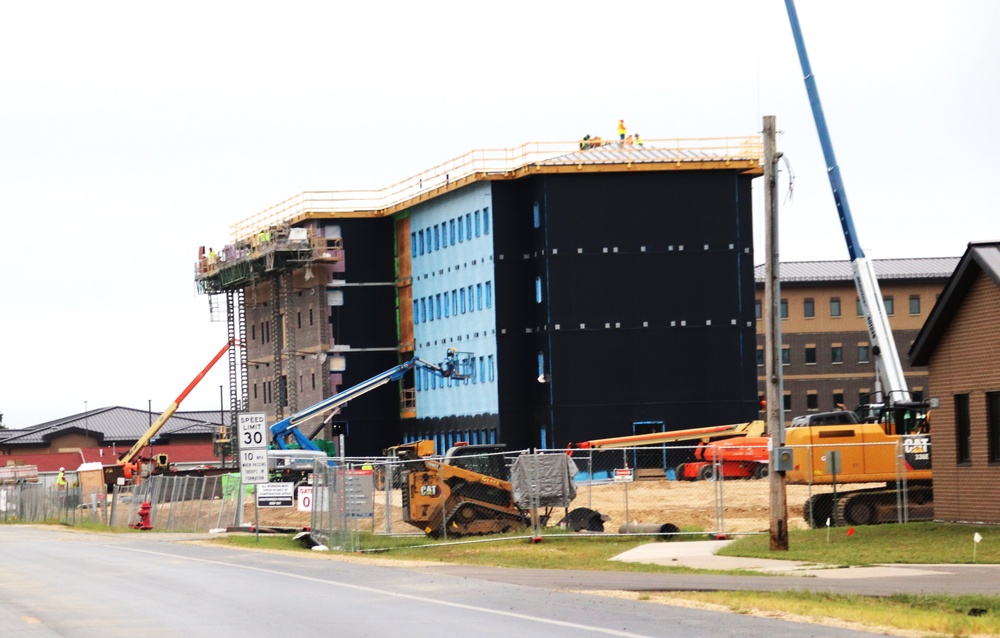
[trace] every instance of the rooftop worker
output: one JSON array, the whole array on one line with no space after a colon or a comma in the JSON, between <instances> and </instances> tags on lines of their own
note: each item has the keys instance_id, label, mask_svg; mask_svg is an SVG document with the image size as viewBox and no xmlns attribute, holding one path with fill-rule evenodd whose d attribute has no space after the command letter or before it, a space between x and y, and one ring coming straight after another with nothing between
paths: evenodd
<instances>
[{"instance_id":1,"label":"rooftop worker","mask_svg":"<svg viewBox=\"0 0 1000 638\"><path fill-rule=\"evenodd\" d=\"M643 146L643 142L639 134L637 132L634 137L634 142L636 146Z\"/></svg>"},{"instance_id":2,"label":"rooftop worker","mask_svg":"<svg viewBox=\"0 0 1000 638\"><path fill-rule=\"evenodd\" d=\"M634 140L632 135L631 134L626 137L625 141L626 145L630 146L633 145Z\"/></svg>"},{"instance_id":3,"label":"rooftop worker","mask_svg":"<svg viewBox=\"0 0 1000 638\"><path fill-rule=\"evenodd\" d=\"M627 131L624 121L621 118L618 123L617 131L621 140L625 140Z\"/></svg>"},{"instance_id":4,"label":"rooftop worker","mask_svg":"<svg viewBox=\"0 0 1000 638\"><path fill-rule=\"evenodd\" d=\"M589 134L586 134L581 141L579 145L580 150L586 150L591 147L590 140L591 139Z\"/></svg>"}]
</instances>

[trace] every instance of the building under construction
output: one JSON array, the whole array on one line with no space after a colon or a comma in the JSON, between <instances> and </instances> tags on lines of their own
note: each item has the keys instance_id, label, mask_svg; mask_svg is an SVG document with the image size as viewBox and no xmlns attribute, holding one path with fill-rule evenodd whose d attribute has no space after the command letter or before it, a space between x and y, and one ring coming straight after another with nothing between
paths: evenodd
<instances>
[{"instance_id":1,"label":"building under construction","mask_svg":"<svg viewBox=\"0 0 1000 638\"><path fill-rule=\"evenodd\" d=\"M472 355L470 377L456 382L419 369L400 383L361 396L321 423L301 428L309 435L322 426L345 433L347 454L376 454L386 445L432 437L441 449L455 441L546 447L620 434L749 420L757 415L751 179L762 174L759 137L650 141L641 146L623 143L533 143L514 149L476 151L377 191L305 192L232 226L231 243L218 251L201 249L196 267L197 285L227 322L230 335L247 345L231 352L230 385L232 409L266 413L270 424L413 357L440 362L450 347Z\"/></svg>"}]
</instances>

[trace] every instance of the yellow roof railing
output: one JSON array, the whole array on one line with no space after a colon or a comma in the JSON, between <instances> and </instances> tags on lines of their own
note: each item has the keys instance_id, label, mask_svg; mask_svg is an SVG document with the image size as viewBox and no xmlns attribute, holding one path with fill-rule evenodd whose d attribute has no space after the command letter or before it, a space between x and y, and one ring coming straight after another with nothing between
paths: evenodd
<instances>
[{"instance_id":1,"label":"yellow roof railing","mask_svg":"<svg viewBox=\"0 0 1000 638\"><path fill-rule=\"evenodd\" d=\"M763 150L760 136L739 137L656 139L643 140L641 146L616 139L563 142L530 142L514 148L474 150L383 188L370 190L306 191L285 200L231 226L231 237L234 242L254 235L263 229L312 217L339 215L358 217L377 217L394 213L406 207L477 180L511 179L541 172L566 172L568 166L581 171L624 170L677 170L707 168L734 168L746 172L759 173Z\"/></svg>"}]
</instances>

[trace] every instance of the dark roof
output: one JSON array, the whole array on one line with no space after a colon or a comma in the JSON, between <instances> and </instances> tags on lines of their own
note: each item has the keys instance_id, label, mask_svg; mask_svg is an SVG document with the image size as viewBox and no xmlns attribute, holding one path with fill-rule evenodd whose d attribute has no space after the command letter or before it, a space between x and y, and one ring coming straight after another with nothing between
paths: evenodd
<instances>
[{"instance_id":1,"label":"dark roof","mask_svg":"<svg viewBox=\"0 0 1000 638\"><path fill-rule=\"evenodd\" d=\"M147 411L116 406L92 410L21 429L0 431L0 442L4 445L40 445L65 432L80 432L92 434L102 443L135 442L149 429L151 418L154 422L161 414L157 412L151 414ZM157 434L157 438L167 439L174 435L210 435L214 433L219 421L220 412L205 411L175 412ZM224 413L225 421L229 422L229 413Z\"/></svg>"},{"instance_id":2,"label":"dark roof","mask_svg":"<svg viewBox=\"0 0 1000 638\"><path fill-rule=\"evenodd\" d=\"M909 352L910 359L913 365L926 366L934 350L965 298L973 283L980 273L984 273L991 278L996 286L1000 289L1000 242L977 242L969 244L966 251L945 287Z\"/></svg>"},{"instance_id":3,"label":"dark roof","mask_svg":"<svg viewBox=\"0 0 1000 638\"><path fill-rule=\"evenodd\" d=\"M951 275L959 261L960 257L935 257L929 258L883 259L872 261L878 280L945 279ZM851 262L847 260L829 261L781 262L780 267L780 279L782 283L809 282L853 282L853 268ZM762 285L765 279L764 274L765 265L755 266L755 283Z\"/></svg>"}]
</instances>

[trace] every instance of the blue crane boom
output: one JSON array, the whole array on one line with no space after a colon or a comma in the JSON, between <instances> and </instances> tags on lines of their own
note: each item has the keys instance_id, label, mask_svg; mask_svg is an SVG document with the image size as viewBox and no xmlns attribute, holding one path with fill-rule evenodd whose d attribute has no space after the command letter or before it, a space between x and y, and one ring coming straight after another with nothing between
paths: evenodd
<instances>
[{"instance_id":1,"label":"blue crane boom","mask_svg":"<svg viewBox=\"0 0 1000 638\"><path fill-rule=\"evenodd\" d=\"M445 362L439 364L431 363L416 357L304 409L272 425L270 430L274 444L281 449L289 449L285 437L291 435L301 449L319 451L319 447L308 438L297 426L315 417L335 409L358 397L386 384L400 379L408 372L416 368L425 368L444 377L463 379L468 376L467 371L471 354L467 353L458 353L453 349L449 349Z\"/></svg>"},{"instance_id":2,"label":"blue crane boom","mask_svg":"<svg viewBox=\"0 0 1000 638\"><path fill-rule=\"evenodd\" d=\"M909 401L910 397L901 362L892 334L887 314L872 262L866 258L858 240L839 167L837 163L822 107L815 79L810 64L797 14L793 0L784 0L804 77L805 84L826 164L829 179L851 261L862 312L865 317L877 370L886 389L889 402Z\"/></svg>"}]
</instances>

